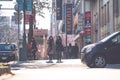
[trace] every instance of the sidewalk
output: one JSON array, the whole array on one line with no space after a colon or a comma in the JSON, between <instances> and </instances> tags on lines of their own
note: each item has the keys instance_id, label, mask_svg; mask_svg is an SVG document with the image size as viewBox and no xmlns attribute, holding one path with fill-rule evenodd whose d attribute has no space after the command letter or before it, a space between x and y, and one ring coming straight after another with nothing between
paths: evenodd
<instances>
[{"instance_id":1,"label":"sidewalk","mask_svg":"<svg viewBox=\"0 0 120 80\"><path fill-rule=\"evenodd\" d=\"M12 70L14 68L21 68L34 69L41 68L54 67L66 67L71 66L69 67L76 66L80 66L81 64L81 63L80 59L63 59L62 62L64 63L57 63L56 64L57 60L53 60L53 63L45 63L49 60L38 60L24 61L19 61L13 62L12 61L11 66Z\"/></svg>"},{"instance_id":2,"label":"sidewalk","mask_svg":"<svg viewBox=\"0 0 120 80\"><path fill-rule=\"evenodd\" d=\"M71 70L75 68L76 69L80 69L80 68L82 65L80 59L62 59L63 63L57 63L56 64L57 60L53 60L54 63L45 63L49 60L38 60L24 61L17 61L9 63L11 64L11 70L13 74L2 75L0 79L0 80L3 79L7 80L9 78L14 77L11 75L15 75L17 77L20 75L16 73L17 71L19 74L19 70L20 72L22 76L28 75L27 72L26 71L31 71L29 72L28 72L30 75L28 76L32 75L35 79L36 77L36 76L38 73L42 75L44 75L44 74L40 72L44 70L45 75L47 72L49 75L49 72L52 73L49 71L53 70L55 70L51 72L55 73L53 72L56 71L57 71L57 70L61 72L62 71L67 70L65 69L70 69ZM22 75L23 72L24 74L25 75ZM33 76L34 71L35 73ZM58 73L60 72L57 72L57 74ZM24 72L25 70L25 73ZM37 71L39 72L36 72Z\"/></svg>"}]
</instances>

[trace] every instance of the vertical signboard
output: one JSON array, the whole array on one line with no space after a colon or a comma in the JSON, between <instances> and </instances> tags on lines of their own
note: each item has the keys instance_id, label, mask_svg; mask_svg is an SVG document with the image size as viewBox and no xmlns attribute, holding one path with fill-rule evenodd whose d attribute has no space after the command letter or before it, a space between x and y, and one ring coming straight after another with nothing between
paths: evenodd
<instances>
[{"instance_id":1,"label":"vertical signboard","mask_svg":"<svg viewBox=\"0 0 120 80\"><path fill-rule=\"evenodd\" d=\"M66 33L68 34L72 34L72 28L73 24L72 13L72 4L66 4L66 21L65 19L66 23Z\"/></svg>"},{"instance_id":2,"label":"vertical signboard","mask_svg":"<svg viewBox=\"0 0 120 80\"><path fill-rule=\"evenodd\" d=\"M20 10L23 10L23 0L16 0L16 1L18 4Z\"/></svg>"},{"instance_id":3,"label":"vertical signboard","mask_svg":"<svg viewBox=\"0 0 120 80\"><path fill-rule=\"evenodd\" d=\"M26 2L26 11L32 12L32 0L25 0Z\"/></svg>"},{"instance_id":4,"label":"vertical signboard","mask_svg":"<svg viewBox=\"0 0 120 80\"><path fill-rule=\"evenodd\" d=\"M85 27L91 27L91 12L89 11L87 12L85 12Z\"/></svg>"},{"instance_id":5,"label":"vertical signboard","mask_svg":"<svg viewBox=\"0 0 120 80\"><path fill-rule=\"evenodd\" d=\"M85 35L85 39L86 43L90 43L91 41L91 12L89 11L87 12L85 12L85 29L84 27Z\"/></svg>"},{"instance_id":6,"label":"vertical signboard","mask_svg":"<svg viewBox=\"0 0 120 80\"><path fill-rule=\"evenodd\" d=\"M57 7L56 18L58 20L62 20L62 0L56 0L56 9Z\"/></svg>"}]
</instances>

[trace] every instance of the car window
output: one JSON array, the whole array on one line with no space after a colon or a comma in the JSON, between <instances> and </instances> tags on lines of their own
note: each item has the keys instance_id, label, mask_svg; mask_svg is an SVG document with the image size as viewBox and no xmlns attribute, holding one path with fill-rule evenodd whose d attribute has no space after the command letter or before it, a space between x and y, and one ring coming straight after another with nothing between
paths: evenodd
<instances>
[{"instance_id":1,"label":"car window","mask_svg":"<svg viewBox=\"0 0 120 80\"><path fill-rule=\"evenodd\" d=\"M11 44L0 44L0 51L11 51L15 50L15 45Z\"/></svg>"},{"instance_id":2,"label":"car window","mask_svg":"<svg viewBox=\"0 0 120 80\"><path fill-rule=\"evenodd\" d=\"M120 32L116 32L108 36L101 40L101 42L105 42L106 41L115 35L119 33Z\"/></svg>"},{"instance_id":3,"label":"car window","mask_svg":"<svg viewBox=\"0 0 120 80\"><path fill-rule=\"evenodd\" d=\"M117 36L112 39L112 43L119 44L120 44L120 35Z\"/></svg>"}]
</instances>

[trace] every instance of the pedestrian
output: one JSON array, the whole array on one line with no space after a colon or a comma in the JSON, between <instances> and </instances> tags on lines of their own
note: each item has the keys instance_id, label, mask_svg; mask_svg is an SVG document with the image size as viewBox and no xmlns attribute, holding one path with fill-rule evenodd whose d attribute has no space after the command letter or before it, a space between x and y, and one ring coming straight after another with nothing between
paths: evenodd
<instances>
[{"instance_id":1,"label":"pedestrian","mask_svg":"<svg viewBox=\"0 0 120 80\"><path fill-rule=\"evenodd\" d=\"M62 63L61 58L62 60L62 53L63 49L62 40L60 36L57 36L56 43L56 49L57 59L57 63Z\"/></svg>"},{"instance_id":2,"label":"pedestrian","mask_svg":"<svg viewBox=\"0 0 120 80\"><path fill-rule=\"evenodd\" d=\"M31 42L32 48L31 46L32 50L31 51L33 55L34 61L36 58L36 53L38 49L37 50L37 45L36 41L34 37L32 37Z\"/></svg>"},{"instance_id":3,"label":"pedestrian","mask_svg":"<svg viewBox=\"0 0 120 80\"><path fill-rule=\"evenodd\" d=\"M67 57L71 59L72 57L72 47L71 43L69 43L68 50L68 56L70 57Z\"/></svg>"},{"instance_id":4,"label":"pedestrian","mask_svg":"<svg viewBox=\"0 0 120 80\"><path fill-rule=\"evenodd\" d=\"M76 42L75 45L73 47L73 53L72 51L73 55L73 58L76 58L74 59L78 58L79 48Z\"/></svg>"},{"instance_id":5,"label":"pedestrian","mask_svg":"<svg viewBox=\"0 0 120 80\"><path fill-rule=\"evenodd\" d=\"M48 60L47 63L53 63L52 58L53 60L54 53L54 49L55 51L54 46L54 40L52 36L51 35L48 39L48 43L47 41L48 46L47 50L47 54L49 58L49 62Z\"/></svg>"}]
</instances>

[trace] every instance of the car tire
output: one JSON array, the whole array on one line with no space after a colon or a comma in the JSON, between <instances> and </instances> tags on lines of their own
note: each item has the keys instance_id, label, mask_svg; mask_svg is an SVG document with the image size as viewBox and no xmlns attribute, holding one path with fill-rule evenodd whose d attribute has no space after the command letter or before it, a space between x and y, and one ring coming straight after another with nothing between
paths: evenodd
<instances>
[{"instance_id":1,"label":"car tire","mask_svg":"<svg viewBox=\"0 0 120 80\"><path fill-rule=\"evenodd\" d=\"M102 55L98 55L94 56L93 63L94 61L94 67L97 68L104 68L106 65L107 64L106 61L105 57Z\"/></svg>"}]
</instances>

